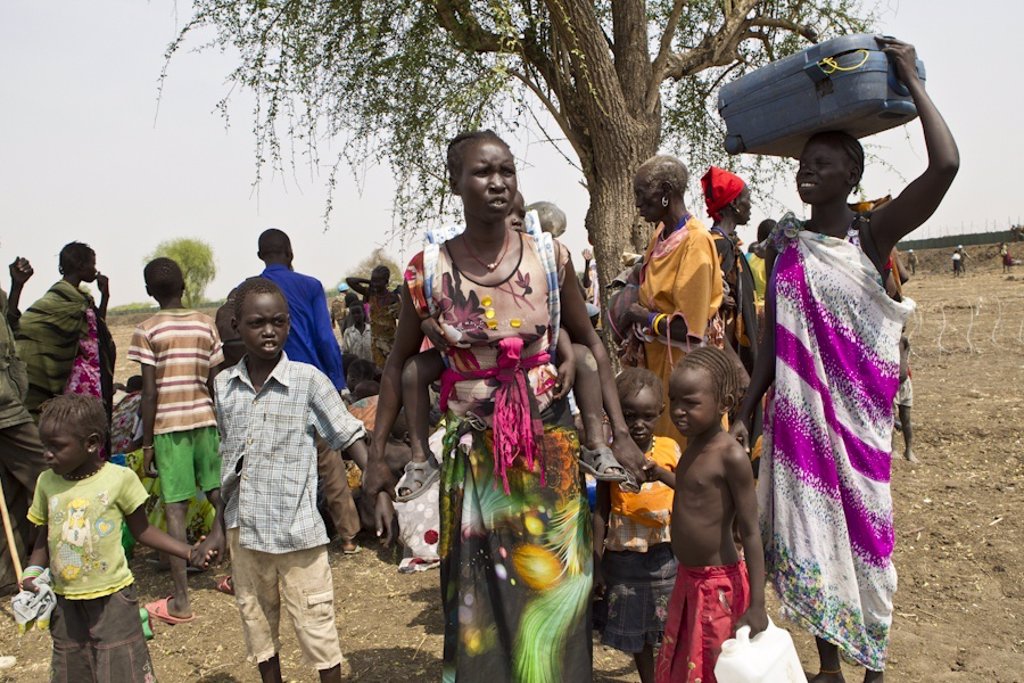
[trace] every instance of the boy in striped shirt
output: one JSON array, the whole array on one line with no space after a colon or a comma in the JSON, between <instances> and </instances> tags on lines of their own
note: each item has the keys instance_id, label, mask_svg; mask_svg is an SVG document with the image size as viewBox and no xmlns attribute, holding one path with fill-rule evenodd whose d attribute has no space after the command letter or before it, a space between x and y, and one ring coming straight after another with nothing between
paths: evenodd
<instances>
[{"instance_id":1,"label":"boy in striped shirt","mask_svg":"<svg viewBox=\"0 0 1024 683\"><path fill-rule=\"evenodd\" d=\"M220 467L219 442L211 388L216 368L223 360L222 345L213 318L182 306L184 282L181 269L175 261L161 257L150 262L143 270L147 291L160 304L160 311L140 324L134 332L128 358L140 363L143 380L142 416L144 461L147 474L160 477L160 494L165 505L168 534L181 541L186 541L186 515L189 500L195 495L197 485L216 509L216 517L205 546L222 556L224 549L222 525L223 503L220 493ZM151 616L171 624L185 623L194 619L188 597L185 562L172 557L170 561L174 590L173 595L145 605Z\"/></svg>"}]
</instances>

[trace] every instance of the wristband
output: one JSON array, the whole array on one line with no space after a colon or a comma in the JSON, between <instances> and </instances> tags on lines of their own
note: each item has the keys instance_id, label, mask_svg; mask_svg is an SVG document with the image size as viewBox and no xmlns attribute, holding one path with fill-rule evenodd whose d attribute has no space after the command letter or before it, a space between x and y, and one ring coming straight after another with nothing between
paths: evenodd
<instances>
[{"instance_id":1,"label":"wristband","mask_svg":"<svg viewBox=\"0 0 1024 683\"><path fill-rule=\"evenodd\" d=\"M142 450L145 451L152 451L154 450L154 446L150 445L151 446L142 446Z\"/></svg>"},{"instance_id":2,"label":"wristband","mask_svg":"<svg viewBox=\"0 0 1024 683\"><path fill-rule=\"evenodd\" d=\"M648 317L647 326L648 328L653 330L657 319L659 315L657 312L651 312Z\"/></svg>"},{"instance_id":3,"label":"wristband","mask_svg":"<svg viewBox=\"0 0 1024 683\"><path fill-rule=\"evenodd\" d=\"M33 565L24 568L22 572L22 580L30 578L36 578L40 576L43 572L44 568L40 566Z\"/></svg>"},{"instance_id":4,"label":"wristband","mask_svg":"<svg viewBox=\"0 0 1024 683\"><path fill-rule=\"evenodd\" d=\"M652 327L652 330L656 336L657 334L657 328L660 323L664 320L668 320L668 315L663 313L655 317L654 323Z\"/></svg>"}]
</instances>

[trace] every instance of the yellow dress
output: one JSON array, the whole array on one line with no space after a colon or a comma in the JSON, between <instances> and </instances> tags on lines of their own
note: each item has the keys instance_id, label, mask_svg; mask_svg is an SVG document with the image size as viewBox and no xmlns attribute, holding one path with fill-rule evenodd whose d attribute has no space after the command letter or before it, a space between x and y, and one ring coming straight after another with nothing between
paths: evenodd
<instances>
[{"instance_id":1,"label":"yellow dress","mask_svg":"<svg viewBox=\"0 0 1024 683\"><path fill-rule=\"evenodd\" d=\"M662 379L666 407L655 426L655 435L671 437L685 450L687 440L672 424L668 409L669 378L674 367L690 350L709 343L721 347L723 340L723 328L718 315L723 293L722 274L713 237L701 221L691 216L684 226L663 238L664 225L657 228L646 251L640 278L639 303L653 312L669 314L672 318L681 316L688 327L688 340L669 339L664 336L644 342L647 368Z\"/></svg>"}]
</instances>

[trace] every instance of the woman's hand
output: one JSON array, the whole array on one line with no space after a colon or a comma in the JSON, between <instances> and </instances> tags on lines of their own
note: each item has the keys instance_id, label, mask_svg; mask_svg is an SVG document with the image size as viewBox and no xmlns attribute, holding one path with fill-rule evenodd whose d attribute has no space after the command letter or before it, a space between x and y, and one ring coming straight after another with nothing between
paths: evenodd
<instances>
[{"instance_id":1,"label":"woman's hand","mask_svg":"<svg viewBox=\"0 0 1024 683\"><path fill-rule=\"evenodd\" d=\"M616 461L630 473L637 485L646 481L645 462L644 455L627 432L620 436L616 435L613 439L611 446Z\"/></svg>"},{"instance_id":2,"label":"woman's hand","mask_svg":"<svg viewBox=\"0 0 1024 683\"><path fill-rule=\"evenodd\" d=\"M393 502L386 492L382 491L376 495L375 510L376 534L381 541L384 547L388 547L393 537L393 531L392 524L395 513Z\"/></svg>"},{"instance_id":3,"label":"woman's hand","mask_svg":"<svg viewBox=\"0 0 1024 683\"><path fill-rule=\"evenodd\" d=\"M101 274L97 274L96 281L97 287L103 299L109 298L109 278L105 275Z\"/></svg>"},{"instance_id":4,"label":"woman's hand","mask_svg":"<svg viewBox=\"0 0 1024 683\"><path fill-rule=\"evenodd\" d=\"M390 498L392 494L394 484L392 474L387 465L384 451L386 446L386 440L369 439L367 446L368 454L367 466L363 473L362 488L364 495L374 496L379 493L383 493Z\"/></svg>"},{"instance_id":5,"label":"woman's hand","mask_svg":"<svg viewBox=\"0 0 1024 683\"><path fill-rule=\"evenodd\" d=\"M916 60L916 50L913 45L889 37L880 37L876 39L884 53L892 59L896 68L897 76L903 83L908 84L913 81L919 81Z\"/></svg>"},{"instance_id":6,"label":"woman's hand","mask_svg":"<svg viewBox=\"0 0 1024 683\"><path fill-rule=\"evenodd\" d=\"M649 319L651 311L645 307L637 303L633 303L628 308L625 316L628 323L635 324L646 325Z\"/></svg>"}]
</instances>

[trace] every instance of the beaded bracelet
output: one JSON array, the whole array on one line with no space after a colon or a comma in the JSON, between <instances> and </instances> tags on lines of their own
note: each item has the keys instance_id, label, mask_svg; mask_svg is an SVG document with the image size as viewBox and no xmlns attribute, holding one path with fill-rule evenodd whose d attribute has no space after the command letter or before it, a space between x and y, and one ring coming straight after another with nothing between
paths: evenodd
<instances>
[{"instance_id":1,"label":"beaded bracelet","mask_svg":"<svg viewBox=\"0 0 1024 683\"><path fill-rule=\"evenodd\" d=\"M37 578L46 570L40 566L33 565L24 568L22 572L22 580L30 578Z\"/></svg>"}]
</instances>

